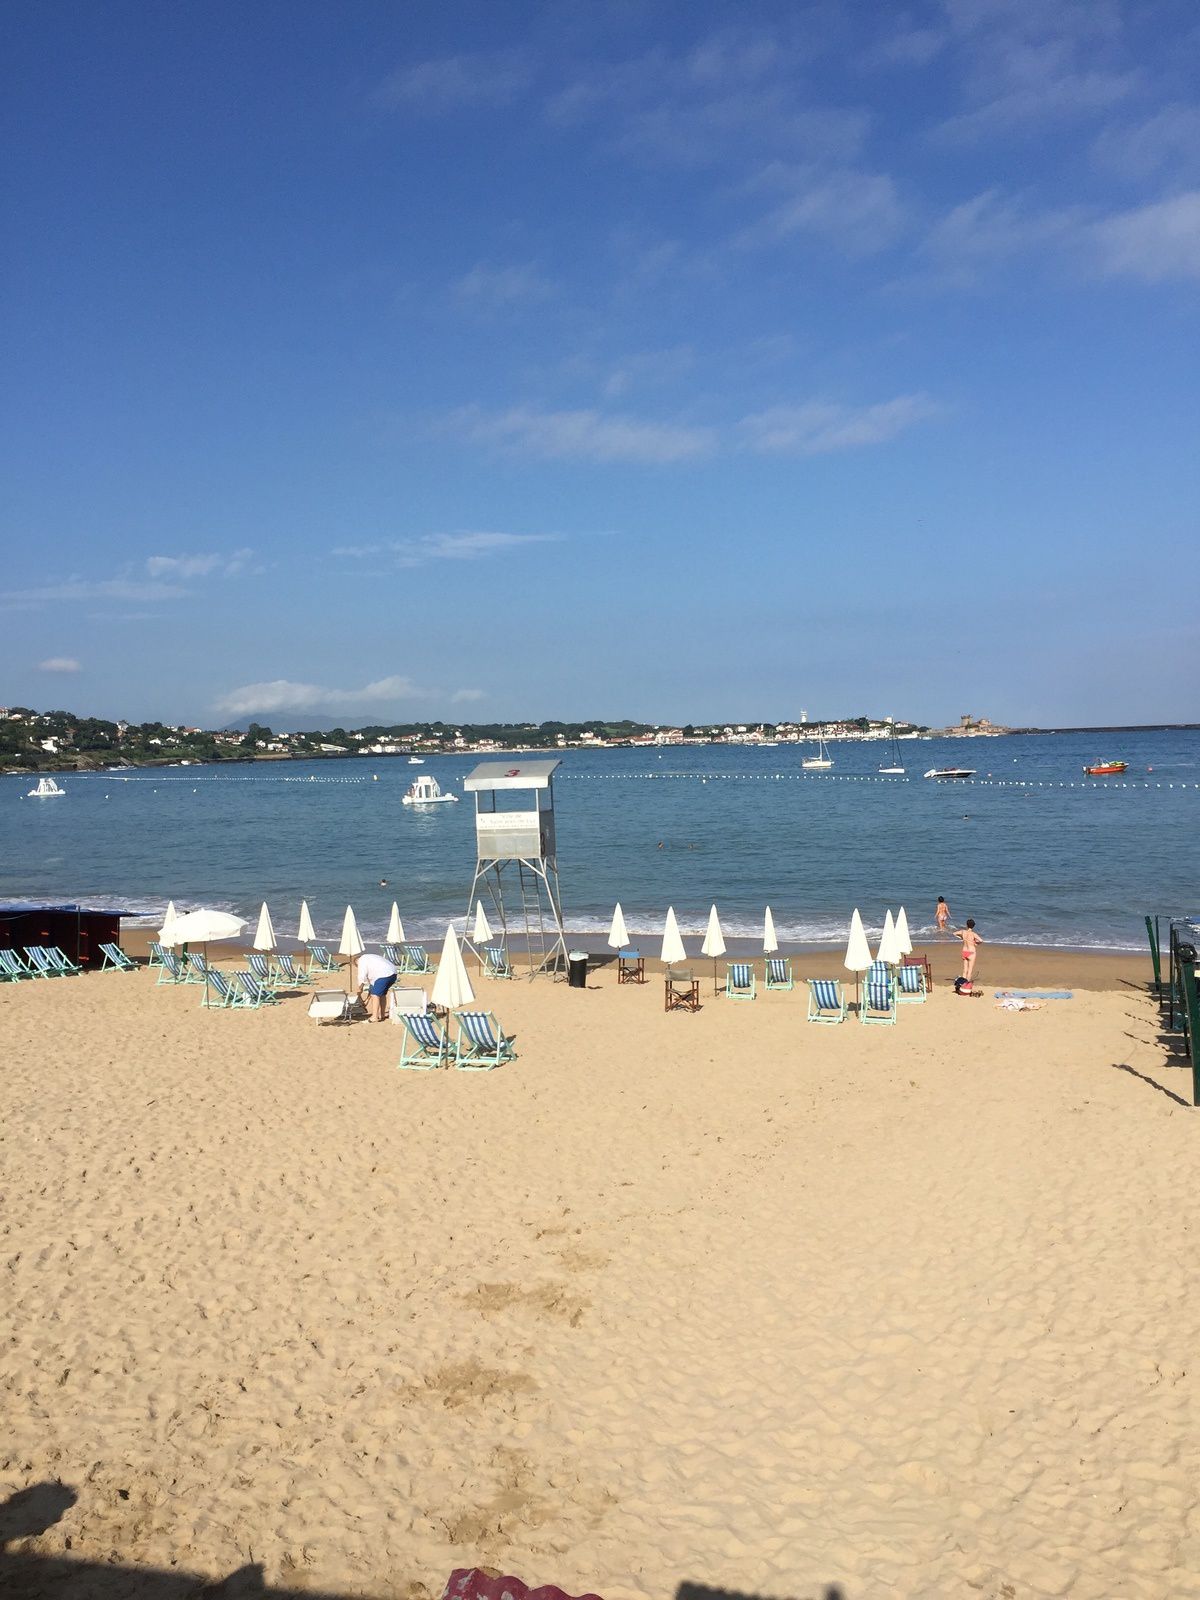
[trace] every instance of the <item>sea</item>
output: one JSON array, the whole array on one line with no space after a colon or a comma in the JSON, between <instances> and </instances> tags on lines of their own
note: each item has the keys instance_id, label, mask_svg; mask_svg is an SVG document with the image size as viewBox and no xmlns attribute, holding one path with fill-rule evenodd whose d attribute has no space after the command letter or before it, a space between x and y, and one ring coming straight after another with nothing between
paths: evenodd
<instances>
[{"instance_id":1,"label":"sea","mask_svg":"<svg viewBox=\"0 0 1200 1600\"><path fill-rule=\"evenodd\" d=\"M605 934L618 900L633 936L658 933L671 905L686 936L701 933L715 903L727 938L759 938L768 905L783 947L841 943L853 908L877 932L888 908L905 907L913 937L931 933L937 896L945 895L956 924L972 916L985 939L1096 951L1141 948L1146 914L1191 914L1200 908L1200 729L901 741L904 777L881 777L890 747L882 742L834 742L829 773L806 773L800 764L815 746L696 746L562 751L553 790L564 922L577 936ZM484 756L429 756L419 768L402 757L362 757L59 775L65 799L30 800L31 777L0 776L0 901L112 907L153 925L171 898L180 911L210 905L253 921L265 899L279 934L292 933L304 898L320 934L335 939L349 903L366 939L381 939L396 901L409 939L440 939L448 920L464 925L474 865L473 797L462 792L463 779ZM417 773L430 773L461 801L422 810L405 807L400 798ZM935 782L921 776L930 767L975 767L971 782ZM1083 766L1110 758L1129 762L1119 778L1087 779Z\"/></svg>"}]
</instances>

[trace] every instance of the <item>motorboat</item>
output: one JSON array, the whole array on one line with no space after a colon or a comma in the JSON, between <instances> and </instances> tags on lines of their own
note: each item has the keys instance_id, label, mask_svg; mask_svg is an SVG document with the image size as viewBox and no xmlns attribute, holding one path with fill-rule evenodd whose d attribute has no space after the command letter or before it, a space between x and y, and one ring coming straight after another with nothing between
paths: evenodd
<instances>
[{"instance_id":1,"label":"motorboat","mask_svg":"<svg viewBox=\"0 0 1200 1600\"><path fill-rule=\"evenodd\" d=\"M431 775L421 774L414 781L402 798L402 804L409 806L423 806L444 803L458 803L459 797L454 793L443 793L436 779Z\"/></svg>"},{"instance_id":2,"label":"motorboat","mask_svg":"<svg viewBox=\"0 0 1200 1600\"><path fill-rule=\"evenodd\" d=\"M962 780L969 779L975 776L976 769L950 768L934 768L923 774L924 778L939 780Z\"/></svg>"},{"instance_id":3,"label":"motorboat","mask_svg":"<svg viewBox=\"0 0 1200 1600\"><path fill-rule=\"evenodd\" d=\"M423 765L424 763L423 758L420 758L414 755L410 755L407 765Z\"/></svg>"},{"instance_id":4,"label":"motorboat","mask_svg":"<svg viewBox=\"0 0 1200 1600\"><path fill-rule=\"evenodd\" d=\"M1121 761L1107 761L1087 766L1083 769L1085 775L1096 776L1119 774L1125 772L1128 767L1128 763Z\"/></svg>"},{"instance_id":5,"label":"motorboat","mask_svg":"<svg viewBox=\"0 0 1200 1600\"><path fill-rule=\"evenodd\" d=\"M65 795L66 791L51 777L41 777L33 789L28 792L27 797L34 798L42 798L59 797Z\"/></svg>"},{"instance_id":6,"label":"motorboat","mask_svg":"<svg viewBox=\"0 0 1200 1600\"><path fill-rule=\"evenodd\" d=\"M807 770L827 770L833 767L833 761L829 756L826 742L823 735L818 735L818 742L819 750L816 756L804 758L801 763L802 769Z\"/></svg>"},{"instance_id":7,"label":"motorboat","mask_svg":"<svg viewBox=\"0 0 1200 1600\"><path fill-rule=\"evenodd\" d=\"M890 761L886 764L881 764L878 769L880 775L905 775L905 768L900 757L894 721L890 724L891 750Z\"/></svg>"}]
</instances>

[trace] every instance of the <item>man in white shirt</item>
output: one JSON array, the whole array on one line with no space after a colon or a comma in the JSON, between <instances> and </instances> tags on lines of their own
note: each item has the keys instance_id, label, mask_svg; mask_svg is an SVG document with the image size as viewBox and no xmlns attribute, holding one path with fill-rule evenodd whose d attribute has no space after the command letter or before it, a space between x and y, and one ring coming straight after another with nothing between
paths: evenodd
<instances>
[{"instance_id":1,"label":"man in white shirt","mask_svg":"<svg viewBox=\"0 0 1200 1600\"><path fill-rule=\"evenodd\" d=\"M387 996L397 977L397 967L383 956L365 953L357 957L357 985L366 1005L369 1020L384 1021L387 1015Z\"/></svg>"}]
</instances>

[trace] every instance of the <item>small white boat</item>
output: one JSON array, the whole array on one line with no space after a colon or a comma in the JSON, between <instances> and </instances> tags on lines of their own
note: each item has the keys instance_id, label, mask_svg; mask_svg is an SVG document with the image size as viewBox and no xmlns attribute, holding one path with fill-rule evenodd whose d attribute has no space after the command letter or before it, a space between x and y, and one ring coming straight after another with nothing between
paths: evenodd
<instances>
[{"instance_id":1,"label":"small white boat","mask_svg":"<svg viewBox=\"0 0 1200 1600\"><path fill-rule=\"evenodd\" d=\"M833 760L829 757L827 746L822 734L818 738L819 750L817 756L805 758L801 764L803 770L827 770L833 767Z\"/></svg>"},{"instance_id":2,"label":"small white boat","mask_svg":"<svg viewBox=\"0 0 1200 1600\"><path fill-rule=\"evenodd\" d=\"M63 796L66 792L52 777L41 777L34 789L28 791L27 797L34 798L46 798Z\"/></svg>"},{"instance_id":3,"label":"small white boat","mask_svg":"<svg viewBox=\"0 0 1200 1600\"><path fill-rule=\"evenodd\" d=\"M422 774L416 778L402 798L402 804L409 806L422 806L443 803L458 803L459 797L455 794L442 792L436 779L431 775Z\"/></svg>"},{"instance_id":4,"label":"small white boat","mask_svg":"<svg viewBox=\"0 0 1200 1600\"><path fill-rule=\"evenodd\" d=\"M976 769L949 768L935 769L928 770L923 776L927 779L944 780L968 779L974 776Z\"/></svg>"},{"instance_id":5,"label":"small white boat","mask_svg":"<svg viewBox=\"0 0 1200 1600\"><path fill-rule=\"evenodd\" d=\"M900 757L894 721L890 725L891 746L892 746L890 762L879 766L878 770L881 775L905 775L905 769Z\"/></svg>"},{"instance_id":6,"label":"small white boat","mask_svg":"<svg viewBox=\"0 0 1200 1600\"><path fill-rule=\"evenodd\" d=\"M423 765L424 763L423 758L419 758L414 755L408 758L408 765Z\"/></svg>"}]
</instances>

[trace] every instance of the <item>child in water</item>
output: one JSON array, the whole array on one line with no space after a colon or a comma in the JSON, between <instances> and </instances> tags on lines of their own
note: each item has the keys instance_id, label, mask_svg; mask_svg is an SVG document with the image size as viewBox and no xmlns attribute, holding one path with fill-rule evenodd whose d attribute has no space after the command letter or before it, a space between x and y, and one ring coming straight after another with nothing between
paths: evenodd
<instances>
[{"instance_id":1,"label":"child in water","mask_svg":"<svg viewBox=\"0 0 1200 1600\"><path fill-rule=\"evenodd\" d=\"M948 926L950 913L948 905L943 896L938 895L935 917L939 933L946 933Z\"/></svg>"}]
</instances>

